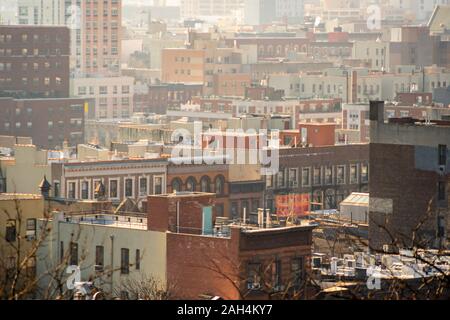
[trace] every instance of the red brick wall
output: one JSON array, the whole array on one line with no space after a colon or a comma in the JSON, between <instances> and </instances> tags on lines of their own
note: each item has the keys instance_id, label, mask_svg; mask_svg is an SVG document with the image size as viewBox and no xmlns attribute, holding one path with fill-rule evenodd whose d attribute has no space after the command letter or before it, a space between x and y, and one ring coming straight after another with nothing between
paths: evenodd
<instances>
[{"instance_id":1,"label":"red brick wall","mask_svg":"<svg viewBox=\"0 0 450 320\"><path fill-rule=\"evenodd\" d=\"M203 207L214 205L214 194L202 194L204 195L180 196L175 196L171 195L165 196L149 196L147 204L148 222L148 230L163 231L170 230L175 232L177 225L177 203L179 203L179 218L178 225L182 233L192 233L196 234L201 233L203 214ZM213 214L213 220L215 218Z\"/></svg>"},{"instance_id":2,"label":"red brick wall","mask_svg":"<svg viewBox=\"0 0 450 320\"><path fill-rule=\"evenodd\" d=\"M336 125L334 124L325 125L323 124L317 125L319 124L300 124L300 134L302 128L307 128L307 143L315 147L322 146L331 146L335 144L335 133Z\"/></svg>"},{"instance_id":3,"label":"red brick wall","mask_svg":"<svg viewBox=\"0 0 450 320\"><path fill-rule=\"evenodd\" d=\"M168 233L167 238L167 279L169 288L173 287L176 298L193 299L198 299L200 294L218 295L227 299L239 299L239 292L234 286L232 281L238 281L237 263L238 239L233 240L226 238L218 238Z\"/></svg>"},{"instance_id":4,"label":"red brick wall","mask_svg":"<svg viewBox=\"0 0 450 320\"><path fill-rule=\"evenodd\" d=\"M167 273L168 285L173 288L173 292L177 298L192 299L198 299L200 294L216 295L228 299L237 299L241 298L254 299L267 299L268 295L261 292L248 292L247 287L247 265L249 261L261 263L262 271L275 260L281 260L281 282L287 284L292 278L292 258L303 257L305 273L310 271L311 243L312 234L311 229L296 229L277 231L272 230L266 233L248 235L241 233L240 228L231 228L231 238L219 238L168 233L167 240ZM267 273L267 278L262 280L270 282L271 275Z\"/></svg>"}]
</instances>

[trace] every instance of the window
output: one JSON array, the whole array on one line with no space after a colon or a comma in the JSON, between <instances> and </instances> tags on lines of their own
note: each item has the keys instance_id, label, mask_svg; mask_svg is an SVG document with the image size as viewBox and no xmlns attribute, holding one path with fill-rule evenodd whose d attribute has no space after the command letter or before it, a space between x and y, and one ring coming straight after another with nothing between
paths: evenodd
<instances>
[{"instance_id":1,"label":"window","mask_svg":"<svg viewBox=\"0 0 450 320\"><path fill-rule=\"evenodd\" d=\"M76 195L76 183L74 182L69 182L68 185L68 198L71 199L75 199Z\"/></svg>"},{"instance_id":2,"label":"window","mask_svg":"<svg viewBox=\"0 0 450 320\"><path fill-rule=\"evenodd\" d=\"M358 182L358 168L357 164L351 164L350 167L350 184L357 184Z\"/></svg>"},{"instance_id":3,"label":"window","mask_svg":"<svg viewBox=\"0 0 450 320\"><path fill-rule=\"evenodd\" d=\"M337 169L337 175L336 180L337 178L337 184L345 184L345 166L338 166Z\"/></svg>"},{"instance_id":4,"label":"window","mask_svg":"<svg viewBox=\"0 0 450 320\"><path fill-rule=\"evenodd\" d=\"M196 189L196 183L195 178L191 177L190 176L187 180L186 185L186 191L194 192Z\"/></svg>"},{"instance_id":5,"label":"window","mask_svg":"<svg viewBox=\"0 0 450 320\"><path fill-rule=\"evenodd\" d=\"M116 180L110 180L109 183L109 197L112 198L118 198L118 181Z\"/></svg>"},{"instance_id":6,"label":"window","mask_svg":"<svg viewBox=\"0 0 450 320\"><path fill-rule=\"evenodd\" d=\"M125 180L125 197L133 197L133 179L128 178L126 179Z\"/></svg>"},{"instance_id":7,"label":"window","mask_svg":"<svg viewBox=\"0 0 450 320\"><path fill-rule=\"evenodd\" d=\"M316 185L320 185L321 183L321 168L319 167L315 167L313 170L313 184Z\"/></svg>"},{"instance_id":8,"label":"window","mask_svg":"<svg viewBox=\"0 0 450 320\"><path fill-rule=\"evenodd\" d=\"M16 240L17 233L16 232L16 220L12 219L9 219L6 224L5 240L8 242L15 242Z\"/></svg>"},{"instance_id":9,"label":"window","mask_svg":"<svg viewBox=\"0 0 450 320\"><path fill-rule=\"evenodd\" d=\"M294 288L298 288L300 287L303 275L303 258L301 257L297 257L292 259L291 266L292 277L292 281Z\"/></svg>"},{"instance_id":10,"label":"window","mask_svg":"<svg viewBox=\"0 0 450 320\"><path fill-rule=\"evenodd\" d=\"M89 182L87 181L83 181L81 185L81 198L84 199L88 199L89 197Z\"/></svg>"},{"instance_id":11,"label":"window","mask_svg":"<svg viewBox=\"0 0 450 320\"><path fill-rule=\"evenodd\" d=\"M216 217L222 217L224 214L224 204L217 204L216 203L215 208Z\"/></svg>"},{"instance_id":12,"label":"window","mask_svg":"<svg viewBox=\"0 0 450 320\"><path fill-rule=\"evenodd\" d=\"M328 185L332 185L333 183L333 170L332 166L329 166L325 167L325 184Z\"/></svg>"},{"instance_id":13,"label":"window","mask_svg":"<svg viewBox=\"0 0 450 320\"><path fill-rule=\"evenodd\" d=\"M64 248L64 242L62 241L60 241L60 246L59 250L60 249L59 253L60 257L60 263L62 263L63 262L65 257Z\"/></svg>"},{"instance_id":14,"label":"window","mask_svg":"<svg viewBox=\"0 0 450 320\"><path fill-rule=\"evenodd\" d=\"M260 289L261 285L261 277L260 273L261 265L260 263L248 263L247 268L247 288L251 290L256 290Z\"/></svg>"},{"instance_id":15,"label":"window","mask_svg":"<svg viewBox=\"0 0 450 320\"><path fill-rule=\"evenodd\" d=\"M78 244L74 242L71 242L70 247L70 261L69 259L70 265L78 265Z\"/></svg>"},{"instance_id":16,"label":"window","mask_svg":"<svg viewBox=\"0 0 450 320\"><path fill-rule=\"evenodd\" d=\"M438 184L438 201L442 201L446 200L446 182L444 181L439 181Z\"/></svg>"},{"instance_id":17,"label":"window","mask_svg":"<svg viewBox=\"0 0 450 320\"><path fill-rule=\"evenodd\" d=\"M273 288L275 291L279 291L281 288L282 283L281 278L281 260L275 260L272 264L272 273L271 271L272 277L272 284Z\"/></svg>"},{"instance_id":18,"label":"window","mask_svg":"<svg viewBox=\"0 0 450 320\"><path fill-rule=\"evenodd\" d=\"M145 177L141 177L139 180L139 195L142 196L146 196L147 194L147 178Z\"/></svg>"},{"instance_id":19,"label":"window","mask_svg":"<svg viewBox=\"0 0 450 320\"><path fill-rule=\"evenodd\" d=\"M223 176L217 176L215 180L215 193L218 195L223 195L225 191L224 189L225 179L224 180Z\"/></svg>"},{"instance_id":20,"label":"window","mask_svg":"<svg viewBox=\"0 0 450 320\"><path fill-rule=\"evenodd\" d=\"M129 274L129 249L125 248L122 248L121 251L121 274Z\"/></svg>"},{"instance_id":21,"label":"window","mask_svg":"<svg viewBox=\"0 0 450 320\"><path fill-rule=\"evenodd\" d=\"M96 246L95 265L95 271L103 271L104 263L104 246Z\"/></svg>"},{"instance_id":22,"label":"window","mask_svg":"<svg viewBox=\"0 0 450 320\"><path fill-rule=\"evenodd\" d=\"M136 270L140 270L140 264L141 260L140 251L139 249L136 249L135 264L135 268Z\"/></svg>"},{"instance_id":23,"label":"window","mask_svg":"<svg viewBox=\"0 0 450 320\"><path fill-rule=\"evenodd\" d=\"M181 190L182 183L180 179L176 178L173 180L172 181L172 190L173 192L178 191L182 191L182 188Z\"/></svg>"},{"instance_id":24,"label":"window","mask_svg":"<svg viewBox=\"0 0 450 320\"><path fill-rule=\"evenodd\" d=\"M445 145L439 145L438 148L438 162L439 166L446 166L447 160L447 146Z\"/></svg>"},{"instance_id":25,"label":"window","mask_svg":"<svg viewBox=\"0 0 450 320\"><path fill-rule=\"evenodd\" d=\"M201 185L201 192L210 192L210 181L209 177L205 176L204 175L201 179L200 183Z\"/></svg>"},{"instance_id":26,"label":"window","mask_svg":"<svg viewBox=\"0 0 450 320\"><path fill-rule=\"evenodd\" d=\"M302 168L302 185L303 187L308 186L310 186L310 168Z\"/></svg>"},{"instance_id":27,"label":"window","mask_svg":"<svg viewBox=\"0 0 450 320\"><path fill-rule=\"evenodd\" d=\"M298 185L298 169L296 168L290 168L289 171L289 186L292 187L297 187Z\"/></svg>"},{"instance_id":28,"label":"window","mask_svg":"<svg viewBox=\"0 0 450 320\"><path fill-rule=\"evenodd\" d=\"M60 183L55 181L53 184L54 186L54 197L59 197L60 195Z\"/></svg>"},{"instance_id":29,"label":"window","mask_svg":"<svg viewBox=\"0 0 450 320\"><path fill-rule=\"evenodd\" d=\"M277 174L277 187L283 187L285 186L285 182L284 169L280 169L280 170Z\"/></svg>"},{"instance_id":30,"label":"window","mask_svg":"<svg viewBox=\"0 0 450 320\"><path fill-rule=\"evenodd\" d=\"M26 232L27 239L29 237L31 237L33 240L36 235L36 219L34 218L29 218L31 219L27 219Z\"/></svg>"},{"instance_id":31,"label":"window","mask_svg":"<svg viewBox=\"0 0 450 320\"><path fill-rule=\"evenodd\" d=\"M367 183L369 179L369 169L368 164L361 164L361 182L363 183Z\"/></svg>"},{"instance_id":32,"label":"window","mask_svg":"<svg viewBox=\"0 0 450 320\"><path fill-rule=\"evenodd\" d=\"M154 187L153 185L154 194L159 195L157 194L162 194L162 192L163 178L160 176L156 176L158 177L154 177Z\"/></svg>"}]
</instances>

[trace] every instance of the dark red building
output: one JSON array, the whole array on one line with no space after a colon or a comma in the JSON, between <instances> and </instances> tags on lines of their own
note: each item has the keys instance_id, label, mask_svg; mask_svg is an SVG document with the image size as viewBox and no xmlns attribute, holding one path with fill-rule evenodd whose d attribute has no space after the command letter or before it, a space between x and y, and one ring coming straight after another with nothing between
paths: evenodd
<instances>
[{"instance_id":1,"label":"dark red building","mask_svg":"<svg viewBox=\"0 0 450 320\"><path fill-rule=\"evenodd\" d=\"M182 104L186 103L191 100L192 97L197 96L201 96L203 87L201 84L181 84L183 83L170 84L150 85L146 88L142 89L135 93L134 98L134 112L145 112L161 114L166 114L167 109L173 107L178 107Z\"/></svg>"},{"instance_id":2,"label":"dark red building","mask_svg":"<svg viewBox=\"0 0 450 320\"><path fill-rule=\"evenodd\" d=\"M66 27L45 26L3 25L0 29L0 96L20 98L60 98L69 96L69 78L70 72L69 68L70 48L70 30Z\"/></svg>"},{"instance_id":3,"label":"dark red building","mask_svg":"<svg viewBox=\"0 0 450 320\"><path fill-rule=\"evenodd\" d=\"M69 146L74 146L84 142L84 99L62 98L26 99L0 98L0 135L31 137L34 144L42 148L50 149L57 148L62 148L64 140L68 142Z\"/></svg>"}]
</instances>

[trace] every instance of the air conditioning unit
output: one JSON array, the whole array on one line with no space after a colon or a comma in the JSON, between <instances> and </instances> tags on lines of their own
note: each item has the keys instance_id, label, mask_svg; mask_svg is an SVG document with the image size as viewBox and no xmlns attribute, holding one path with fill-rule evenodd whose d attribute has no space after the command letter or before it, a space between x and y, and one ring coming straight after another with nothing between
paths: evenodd
<instances>
[{"instance_id":1,"label":"air conditioning unit","mask_svg":"<svg viewBox=\"0 0 450 320\"><path fill-rule=\"evenodd\" d=\"M95 272L103 272L104 268L103 265L95 265L94 268Z\"/></svg>"},{"instance_id":2,"label":"air conditioning unit","mask_svg":"<svg viewBox=\"0 0 450 320\"><path fill-rule=\"evenodd\" d=\"M26 235L26 239L27 241L31 241L35 240L35 234L28 234Z\"/></svg>"},{"instance_id":3,"label":"air conditioning unit","mask_svg":"<svg viewBox=\"0 0 450 320\"><path fill-rule=\"evenodd\" d=\"M446 166L444 165L440 165L439 168L439 174L441 175L445 175L446 171Z\"/></svg>"},{"instance_id":4,"label":"air conditioning unit","mask_svg":"<svg viewBox=\"0 0 450 320\"><path fill-rule=\"evenodd\" d=\"M249 283L248 285L248 289L253 290L259 290L261 287L260 283Z\"/></svg>"}]
</instances>

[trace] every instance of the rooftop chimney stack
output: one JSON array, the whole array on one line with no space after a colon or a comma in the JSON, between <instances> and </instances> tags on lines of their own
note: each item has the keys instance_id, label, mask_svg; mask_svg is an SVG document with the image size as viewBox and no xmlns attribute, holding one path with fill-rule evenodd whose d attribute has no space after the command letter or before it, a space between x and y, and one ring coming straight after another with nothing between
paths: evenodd
<instances>
[{"instance_id":1,"label":"rooftop chimney stack","mask_svg":"<svg viewBox=\"0 0 450 320\"><path fill-rule=\"evenodd\" d=\"M379 123L383 123L384 121L384 101L370 101L370 121L374 121Z\"/></svg>"}]
</instances>

